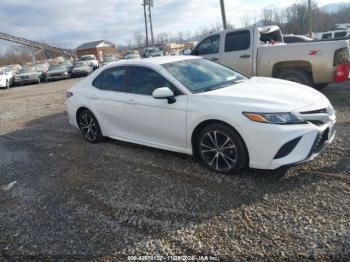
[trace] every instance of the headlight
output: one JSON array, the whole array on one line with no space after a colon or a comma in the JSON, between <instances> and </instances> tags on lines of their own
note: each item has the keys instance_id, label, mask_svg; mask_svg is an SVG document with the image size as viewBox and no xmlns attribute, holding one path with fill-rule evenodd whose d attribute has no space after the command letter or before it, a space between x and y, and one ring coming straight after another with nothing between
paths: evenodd
<instances>
[{"instance_id":1,"label":"headlight","mask_svg":"<svg viewBox=\"0 0 350 262\"><path fill-rule=\"evenodd\" d=\"M243 112L243 113L246 117L252 121L256 122L274 124L298 124L307 123L302 119L301 119L292 113L261 113Z\"/></svg>"}]
</instances>

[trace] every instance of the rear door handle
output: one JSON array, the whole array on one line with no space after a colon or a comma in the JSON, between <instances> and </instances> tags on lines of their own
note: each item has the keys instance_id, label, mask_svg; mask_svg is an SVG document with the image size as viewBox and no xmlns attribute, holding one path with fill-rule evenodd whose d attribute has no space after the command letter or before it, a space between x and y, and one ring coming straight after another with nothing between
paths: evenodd
<instances>
[{"instance_id":1,"label":"rear door handle","mask_svg":"<svg viewBox=\"0 0 350 262\"><path fill-rule=\"evenodd\" d=\"M249 58L251 56L248 54L243 54L245 55L241 55L240 58Z\"/></svg>"}]
</instances>

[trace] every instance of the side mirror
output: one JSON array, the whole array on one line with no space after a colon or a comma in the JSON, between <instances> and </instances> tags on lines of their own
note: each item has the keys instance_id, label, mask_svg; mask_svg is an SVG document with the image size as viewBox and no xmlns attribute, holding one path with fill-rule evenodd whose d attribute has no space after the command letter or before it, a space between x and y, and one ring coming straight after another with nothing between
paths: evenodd
<instances>
[{"instance_id":1,"label":"side mirror","mask_svg":"<svg viewBox=\"0 0 350 262\"><path fill-rule=\"evenodd\" d=\"M176 101L173 91L172 91L167 87L162 87L154 90L152 94L153 98L158 99L167 99L169 104L175 103Z\"/></svg>"},{"instance_id":2,"label":"side mirror","mask_svg":"<svg viewBox=\"0 0 350 262\"><path fill-rule=\"evenodd\" d=\"M192 49L190 48L186 48L188 49L185 49L182 51L183 55L191 55L192 51Z\"/></svg>"}]
</instances>

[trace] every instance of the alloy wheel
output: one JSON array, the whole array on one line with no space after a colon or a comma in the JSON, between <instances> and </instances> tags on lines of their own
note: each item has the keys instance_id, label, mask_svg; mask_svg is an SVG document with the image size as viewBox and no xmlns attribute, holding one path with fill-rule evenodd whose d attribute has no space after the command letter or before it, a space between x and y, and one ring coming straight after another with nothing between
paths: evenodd
<instances>
[{"instance_id":1,"label":"alloy wheel","mask_svg":"<svg viewBox=\"0 0 350 262\"><path fill-rule=\"evenodd\" d=\"M213 130L205 133L200 142L200 153L204 161L210 166L214 169L220 172L229 170L236 165L238 155L236 146L233 140L226 134L220 131Z\"/></svg>"},{"instance_id":2,"label":"alloy wheel","mask_svg":"<svg viewBox=\"0 0 350 262\"><path fill-rule=\"evenodd\" d=\"M79 126L86 140L92 142L96 141L98 133L96 122L90 114L86 112L85 112L81 114L79 120Z\"/></svg>"}]
</instances>

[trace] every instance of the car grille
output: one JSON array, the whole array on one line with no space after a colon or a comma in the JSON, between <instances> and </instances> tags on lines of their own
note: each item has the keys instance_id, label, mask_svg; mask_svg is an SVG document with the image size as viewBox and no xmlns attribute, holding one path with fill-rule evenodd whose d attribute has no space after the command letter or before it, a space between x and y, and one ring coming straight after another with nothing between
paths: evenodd
<instances>
[{"instance_id":1,"label":"car grille","mask_svg":"<svg viewBox=\"0 0 350 262\"><path fill-rule=\"evenodd\" d=\"M63 73L53 73L55 74L51 74L49 75L54 77L57 76L61 76L65 74Z\"/></svg>"},{"instance_id":2,"label":"car grille","mask_svg":"<svg viewBox=\"0 0 350 262\"><path fill-rule=\"evenodd\" d=\"M21 76L21 79L29 79L31 77L29 76Z\"/></svg>"},{"instance_id":3,"label":"car grille","mask_svg":"<svg viewBox=\"0 0 350 262\"><path fill-rule=\"evenodd\" d=\"M324 142L328 140L329 130L329 128L328 128L318 136L315 141L312 152L317 152L321 147L324 143Z\"/></svg>"}]
</instances>

